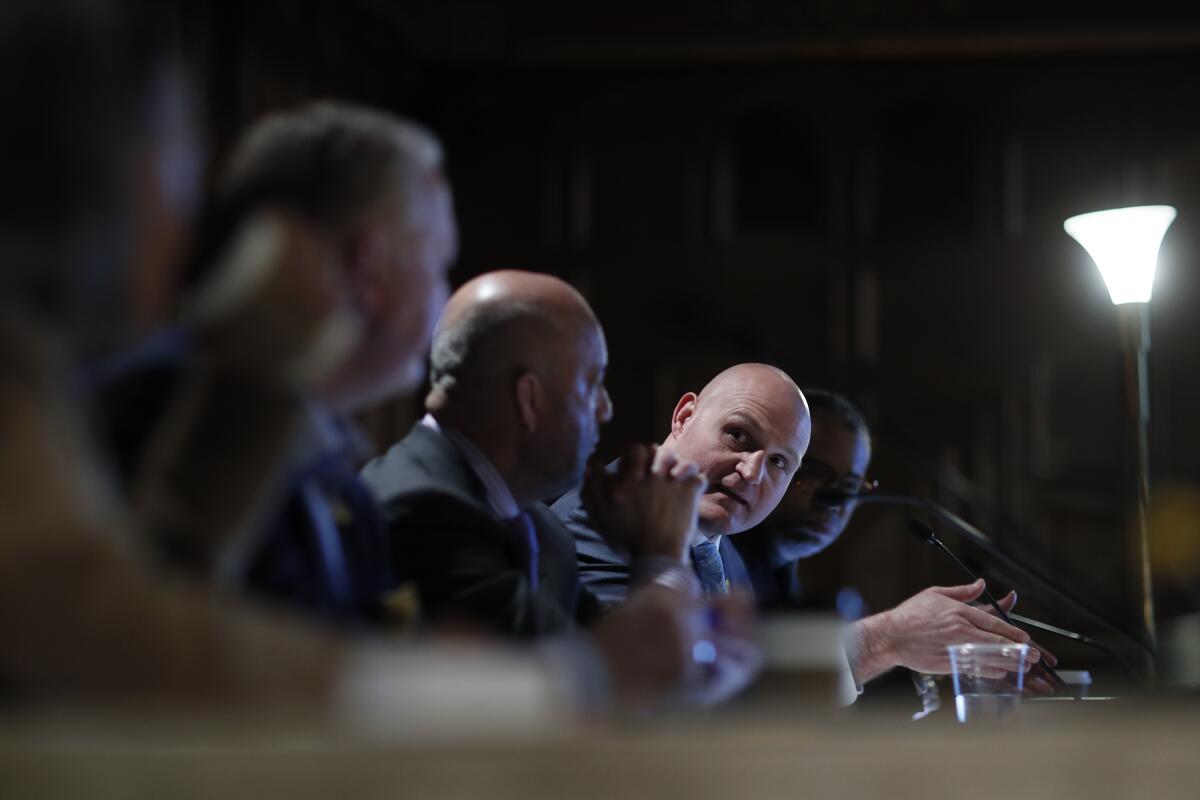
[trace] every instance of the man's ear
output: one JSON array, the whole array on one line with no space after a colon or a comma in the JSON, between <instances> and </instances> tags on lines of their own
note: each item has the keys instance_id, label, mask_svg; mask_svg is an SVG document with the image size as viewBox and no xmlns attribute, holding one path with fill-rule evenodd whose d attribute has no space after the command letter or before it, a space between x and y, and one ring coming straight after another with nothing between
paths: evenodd
<instances>
[{"instance_id":1,"label":"man's ear","mask_svg":"<svg viewBox=\"0 0 1200 800\"><path fill-rule=\"evenodd\" d=\"M528 433L535 431L544 402L544 387L539 377L534 372L524 372L517 378L516 389L516 396L518 411L523 429Z\"/></svg>"},{"instance_id":2,"label":"man's ear","mask_svg":"<svg viewBox=\"0 0 1200 800\"><path fill-rule=\"evenodd\" d=\"M695 411L697 399L697 395L692 392L688 392L681 397L673 413L672 420L672 435L677 438L683 430L686 425L693 419Z\"/></svg>"}]
</instances>

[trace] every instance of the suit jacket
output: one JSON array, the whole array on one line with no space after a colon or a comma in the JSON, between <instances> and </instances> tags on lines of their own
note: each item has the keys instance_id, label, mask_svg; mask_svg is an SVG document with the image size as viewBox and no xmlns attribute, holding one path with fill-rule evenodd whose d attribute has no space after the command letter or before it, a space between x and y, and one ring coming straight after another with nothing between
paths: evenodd
<instances>
[{"instance_id":1,"label":"suit jacket","mask_svg":"<svg viewBox=\"0 0 1200 800\"><path fill-rule=\"evenodd\" d=\"M807 606L803 588L797 574L796 561L780 566L772 566L768 548L767 537L761 532L761 528L755 528L736 536L734 544L741 558L753 587L756 607L760 611L781 611L801 609Z\"/></svg>"},{"instance_id":2,"label":"suit jacket","mask_svg":"<svg viewBox=\"0 0 1200 800\"><path fill-rule=\"evenodd\" d=\"M505 636L534 637L563 632L596 619L602 608L593 595L580 587L571 535L541 502L526 509L533 521L538 542L538 584L535 591L528 577L528 545L503 521L497 520L488 504L484 486L457 447L440 432L419 423L383 456L370 461L360 474L379 502L389 528L394 571L399 582L414 583L419 593L422 614L431 619L457 619L480 623Z\"/></svg>"},{"instance_id":3,"label":"suit jacket","mask_svg":"<svg viewBox=\"0 0 1200 800\"><path fill-rule=\"evenodd\" d=\"M245 543L230 540L230 532L197 525L180 526L152 521L154 545L175 565L205 573L229 549L249 545L244 572L237 576L251 592L268 601L314 614L340 626L376 623L385 616L379 601L384 591L393 585L381 518L356 473L358 464L349 427L318 406L296 403L293 418L305 423L309 435L300 453L291 454L282 491L271 501L266 516L253 515ZM188 373L196 368L195 345L186 331L171 327L89 369L86 376L96 410L96 424L115 450L118 476L128 496L135 494L139 467L180 391L189 391ZM202 452L195 460L207 469L178 471L193 480L237 480L241 466L258 463L248 451L261 444L247 428L260 427L274 406L256 407L256 397L241 396L245 402L231 402L227 395L203 398L212 408L207 429L230 454L219 459ZM266 445L295 450L291 425L286 425L286 439ZM201 495L192 484L187 493L212 501L212 491ZM196 518L203 509L191 509L185 520ZM275 469L276 458L261 462ZM260 479L256 474L243 476L249 481ZM248 388L238 383L234 391Z\"/></svg>"},{"instance_id":4,"label":"suit jacket","mask_svg":"<svg viewBox=\"0 0 1200 800\"><path fill-rule=\"evenodd\" d=\"M605 605L612 605L623 601L629 591L631 563L628 555L614 550L591 525L589 515L583 506L578 488L566 494L553 505L552 510L563 522L574 537L579 575L583 584ZM753 584L740 556L730 541L730 536L722 536L718 547L729 586L753 592ZM617 464L614 460L607 468L613 471Z\"/></svg>"},{"instance_id":5,"label":"suit jacket","mask_svg":"<svg viewBox=\"0 0 1200 800\"><path fill-rule=\"evenodd\" d=\"M297 704L318 703L332 692L341 653L337 643L213 598L211 590L153 571L140 549L144 541L129 508L114 492L110 462L86 434L77 382L69 376L53 333L34 325L0 315L0 449L0 620L6 635L0 650L0 678L16 690L31 689L34 697L113 700L160 697L224 704L270 702Z\"/></svg>"}]
</instances>

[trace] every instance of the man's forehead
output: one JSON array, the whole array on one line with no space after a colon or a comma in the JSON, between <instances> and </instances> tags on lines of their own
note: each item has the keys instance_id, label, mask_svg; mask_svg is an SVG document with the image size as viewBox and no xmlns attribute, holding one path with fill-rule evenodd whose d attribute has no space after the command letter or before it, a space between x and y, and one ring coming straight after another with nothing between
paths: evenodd
<instances>
[{"instance_id":1,"label":"man's forehead","mask_svg":"<svg viewBox=\"0 0 1200 800\"><path fill-rule=\"evenodd\" d=\"M705 398L708 403L706 410L702 404L701 408L721 418L739 420L758 429L758 433L769 440L765 444L794 450L798 454L804 450L807 440L807 423L799 400L787 402L786 394L780 393L775 397L756 392L750 387L742 387L731 391L726 397Z\"/></svg>"}]
</instances>

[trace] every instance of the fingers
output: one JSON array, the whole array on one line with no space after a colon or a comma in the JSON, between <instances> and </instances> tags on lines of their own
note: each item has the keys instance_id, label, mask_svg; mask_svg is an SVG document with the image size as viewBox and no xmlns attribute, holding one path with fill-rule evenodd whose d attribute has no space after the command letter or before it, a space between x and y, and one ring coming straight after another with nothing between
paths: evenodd
<instances>
[{"instance_id":1,"label":"fingers","mask_svg":"<svg viewBox=\"0 0 1200 800\"><path fill-rule=\"evenodd\" d=\"M985 586L983 579L978 579L970 584L948 587L931 587L931 590L950 598L966 603L979 597L983 593Z\"/></svg>"},{"instance_id":2,"label":"fingers","mask_svg":"<svg viewBox=\"0 0 1200 800\"><path fill-rule=\"evenodd\" d=\"M1058 662L1057 656L1043 648L1040 643L1035 642L1031 638L1030 643L1031 647L1036 647L1040 653L1042 663L1051 668L1057 667Z\"/></svg>"},{"instance_id":3,"label":"fingers","mask_svg":"<svg viewBox=\"0 0 1200 800\"><path fill-rule=\"evenodd\" d=\"M655 451L652 465L650 469L652 474L662 477L666 477L670 475L677 464L678 460L674 453L664 449L660 448Z\"/></svg>"},{"instance_id":4,"label":"fingers","mask_svg":"<svg viewBox=\"0 0 1200 800\"><path fill-rule=\"evenodd\" d=\"M645 445L636 444L630 446L621 460L618 470L618 475L623 478L641 478L646 475L651 463L651 452Z\"/></svg>"},{"instance_id":5,"label":"fingers","mask_svg":"<svg viewBox=\"0 0 1200 800\"><path fill-rule=\"evenodd\" d=\"M1006 613L1010 612L1015 605L1018 598L1015 590L1010 590L1010 592L998 601L997 605Z\"/></svg>"},{"instance_id":6,"label":"fingers","mask_svg":"<svg viewBox=\"0 0 1200 800\"><path fill-rule=\"evenodd\" d=\"M1035 677L1027 676L1024 683L1024 689L1027 694L1038 695L1047 695L1055 693L1054 687L1047 681L1039 677Z\"/></svg>"},{"instance_id":7,"label":"fingers","mask_svg":"<svg viewBox=\"0 0 1200 800\"><path fill-rule=\"evenodd\" d=\"M963 610L967 620L977 628L989 632L1013 642L1024 644L1030 641L1029 635L1020 629L1010 625L993 615L975 608L965 607Z\"/></svg>"},{"instance_id":8,"label":"fingers","mask_svg":"<svg viewBox=\"0 0 1200 800\"><path fill-rule=\"evenodd\" d=\"M699 475L699 468L695 463L689 462L678 462L671 473L672 477L678 480L685 481Z\"/></svg>"}]
</instances>

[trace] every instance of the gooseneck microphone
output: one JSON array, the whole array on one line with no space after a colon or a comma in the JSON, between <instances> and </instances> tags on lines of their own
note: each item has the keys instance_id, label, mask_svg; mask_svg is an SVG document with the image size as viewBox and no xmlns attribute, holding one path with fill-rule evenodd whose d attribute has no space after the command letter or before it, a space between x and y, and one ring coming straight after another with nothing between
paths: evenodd
<instances>
[{"instance_id":1,"label":"gooseneck microphone","mask_svg":"<svg viewBox=\"0 0 1200 800\"><path fill-rule=\"evenodd\" d=\"M815 502L830 507L839 507L849 502L904 506L920 510L935 517L985 553L1000 566L1016 572L1035 587L1039 596L1053 597L1142 651L1147 656L1147 674L1152 671L1156 656L1154 649L1142 638L1131 633L1083 600L1063 588L1058 581L1050 580L1036 569L1009 553L984 532L944 507L924 498L907 494L875 492L854 494L835 489L828 489L816 493ZM1098 641L1074 632L1030 620L1028 624L1097 648L1114 659L1135 680L1144 680L1144 674L1135 670L1113 650Z\"/></svg>"},{"instance_id":2,"label":"gooseneck microphone","mask_svg":"<svg viewBox=\"0 0 1200 800\"><path fill-rule=\"evenodd\" d=\"M976 582L980 578L956 556L936 535L932 528L917 518L911 518L908 525L908 531L918 540L931 545L943 552L970 578L971 582ZM1043 661L1039 660L1037 667L1056 684L1057 688L1067 692L1077 699L1080 699L1078 694L1059 676L1055 670ZM1011 617L1000 606L987 587L985 582L983 594L997 615L1011 626L1016 627Z\"/></svg>"}]
</instances>

